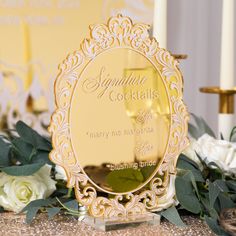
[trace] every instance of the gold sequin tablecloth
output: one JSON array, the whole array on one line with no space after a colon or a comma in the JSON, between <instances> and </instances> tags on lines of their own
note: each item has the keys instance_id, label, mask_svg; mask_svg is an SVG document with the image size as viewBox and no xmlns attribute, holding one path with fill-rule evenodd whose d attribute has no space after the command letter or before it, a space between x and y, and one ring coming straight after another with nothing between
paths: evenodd
<instances>
[{"instance_id":1,"label":"gold sequin tablecloth","mask_svg":"<svg viewBox=\"0 0 236 236\"><path fill-rule=\"evenodd\" d=\"M162 221L161 226L153 226L141 225L135 228L130 228L122 230L112 231L108 232L104 232L96 230L82 222L78 222L75 218L67 216L61 215L55 217L51 220L48 220L46 214L40 214L34 221L31 225L27 225L24 223L25 219L25 215L15 215L11 213L4 213L0 215L0 236L36 236L40 235L45 236L86 236L130 236L170 236L211 236L215 235L208 227L204 222L197 218L190 216L186 216L182 218L189 227L177 227L166 221Z\"/></svg>"}]
</instances>

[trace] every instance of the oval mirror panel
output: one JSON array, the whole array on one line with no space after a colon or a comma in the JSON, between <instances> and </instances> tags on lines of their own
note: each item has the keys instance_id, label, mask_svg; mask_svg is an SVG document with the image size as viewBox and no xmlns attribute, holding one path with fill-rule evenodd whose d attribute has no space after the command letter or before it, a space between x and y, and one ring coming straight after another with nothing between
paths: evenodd
<instances>
[{"instance_id":1,"label":"oval mirror panel","mask_svg":"<svg viewBox=\"0 0 236 236\"><path fill-rule=\"evenodd\" d=\"M89 61L85 68L79 72L79 77L73 92L69 114L69 120L70 134L73 151L78 161L84 172L88 176L91 183L101 190L110 193L123 193L136 191L145 185L155 174L158 169L158 165L164 157L169 138L171 121L170 106L168 94L162 78L156 67L142 54L129 48L111 48L97 55L94 59Z\"/></svg>"}]
</instances>

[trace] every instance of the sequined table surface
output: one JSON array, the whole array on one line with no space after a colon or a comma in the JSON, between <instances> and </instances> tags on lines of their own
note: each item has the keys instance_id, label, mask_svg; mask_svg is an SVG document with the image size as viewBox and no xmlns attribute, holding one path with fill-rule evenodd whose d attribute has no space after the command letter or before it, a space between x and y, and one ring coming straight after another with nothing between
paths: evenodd
<instances>
[{"instance_id":1,"label":"sequined table surface","mask_svg":"<svg viewBox=\"0 0 236 236\"><path fill-rule=\"evenodd\" d=\"M114 235L127 236L131 235L140 236L186 236L211 236L215 235L208 227L204 222L197 218L191 216L187 216L183 217L184 222L189 226L185 227L177 227L166 221L162 221L160 226L155 226L141 225L135 228L130 228L121 230L106 232L95 230L91 227L87 225L83 222L80 222L74 218L69 216L59 215L55 217L51 220L48 220L46 214L40 214L34 221L31 225L25 224L25 215L15 215L11 213L2 213L0 216L0 235L3 236L7 235L10 236L36 236L40 235L47 236L77 236L109 236Z\"/></svg>"}]
</instances>

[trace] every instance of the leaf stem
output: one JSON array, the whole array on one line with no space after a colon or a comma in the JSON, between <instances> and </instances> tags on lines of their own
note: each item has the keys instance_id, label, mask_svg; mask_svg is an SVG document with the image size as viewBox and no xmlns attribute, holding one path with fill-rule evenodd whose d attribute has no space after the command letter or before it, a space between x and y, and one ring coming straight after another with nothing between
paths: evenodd
<instances>
[{"instance_id":1,"label":"leaf stem","mask_svg":"<svg viewBox=\"0 0 236 236\"><path fill-rule=\"evenodd\" d=\"M60 201L59 198L56 197L57 201L59 202L61 206L69 212L72 213L79 214L79 212L75 210L69 208Z\"/></svg>"},{"instance_id":2,"label":"leaf stem","mask_svg":"<svg viewBox=\"0 0 236 236\"><path fill-rule=\"evenodd\" d=\"M73 188L69 188L68 191L68 192L65 196L65 198L70 198L72 195Z\"/></svg>"}]
</instances>

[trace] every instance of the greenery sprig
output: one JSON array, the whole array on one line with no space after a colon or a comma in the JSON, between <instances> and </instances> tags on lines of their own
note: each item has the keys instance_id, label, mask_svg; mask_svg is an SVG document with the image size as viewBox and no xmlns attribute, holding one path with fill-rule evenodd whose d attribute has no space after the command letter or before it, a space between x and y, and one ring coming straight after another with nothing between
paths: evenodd
<instances>
[{"instance_id":1,"label":"greenery sprig","mask_svg":"<svg viewBox=\"0 0 236 236\"><path fill-rule=\"evenodd\" d=\"M216 234L221 235L230 235L219 225L219 216L223 209L236 207L236 180L234 176L225 174L215 163L206 164L204 160L199 156L202 168L196 163L185 155L181 154L178 160L177 167L178 172L175 183L176 191L176 196L180 204L177 208L174 206L160 213L164 217L173 223L179 226L185 226L180 216L183 210L189 213L197 215L203 219ZM50 164L53 168L51 177L55 178L55 173L54 164L49 160L48 155L52 148L50 139L42 136L20 120L16 125L16 129L14 135L0 136L0 170L8 175L21 176L29 176L35 173L45 164ZM84 213L84 208L80 208L79 204L75 199L75 195L73 189L67 189L65 181L57 180L57 189L50 198L36 200L28 204L21 212L26 212L26 222L30 224L38 212L46 212L50 220L60 212L81 217ZM197 139L206 133L214 137L214 133L203 119L193 115L195 124L189 124L189 132L191 136ZM115 179L120 178L120 173L115 172L108 177L110 185L117 187ZM230 140L236 141L236 127L231 131ZM136 176L131 185L138 185L141 177ZM125 188L129 188L130 177L125 183ZM146 172L143 169L142 178L145 177ZM1 207L0 212L4 211Z\"/></svg>"},{"instance_id":2,"label":"greenery sprig","mask_svg":"<svg viewBox=\"0 0 236 236\"><path fill-rule=\"evenodd\" d=\"M16 125L15 135L2 136L0 139L0 170L5 173L10 175L17 176L29 176L33 174L39 170L43 165L48 164L53 165L53 163L49 160L48 155L52 148L50 140L45 137L43 137L23 122L19 121Z\"/></svg>"},{"instance_id":3,"label":"greenery sprig","mask_svg":"<svg viewBox=\"0 0 236 236\"><path fill-rule=\"evenodd\" d=\"M191 213L199 215L217 235L229 235L221 226L219 223L220 214L224 209L236 207L236 180L235 176L225 173L213 162L206 164L204 160L198 155L199 160L204 168L200 168L198 164L191 160L181 153L177 163L178 173L175 184L176 190L176 195L182 209L184 209ZM206 133L214 137L216 136L203 119L193 115L196 125L190 124L190 135L196 139L205 133ZM231 142L235 136L236 127L232 129L231 138Z\"/></svg>"},{"instance_id":4,"label":"greenery sprig","mask_svg":"<svg viewBox=\"0 0 236 236\"><path fill-rule=\"evenodd\" d=\"M52 178L55 179L55 166L49 159L49 153L52 149L52 147L50 139L42 136L23 122L19 121L16 125L16 129L7 133L9 134L0 136L0 170L8 175L17 176L30 176L37 172L42 167L46 164L52 165ZM68 189L65 182L57 179L56 190L48 199L39 199L31 202L19 213L26 212L26 222L30 224L38 212L46 212L50 220L52 218L60 212L73 212L73 213L77 212L77 216L81 214L78 203L75 199L75 195L73 189ZM0 212L4 211L1 207Z\"/></svg>"}]
</instances>

